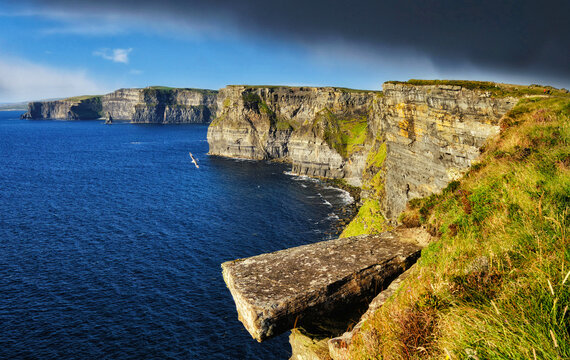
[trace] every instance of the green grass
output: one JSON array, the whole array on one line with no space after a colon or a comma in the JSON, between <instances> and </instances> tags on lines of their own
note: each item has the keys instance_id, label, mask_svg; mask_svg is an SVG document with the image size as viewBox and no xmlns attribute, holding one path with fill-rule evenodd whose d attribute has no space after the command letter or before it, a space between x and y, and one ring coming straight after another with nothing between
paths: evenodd
<instances>
[{"instance_id":1,"label":"green grass","mask_svg":"<svg viewBox=\"0 0 570 360\"><path fill-rule=\"evenodd\" d=\"M331 87L335 90L342 91L340 92L359 93L374 93L378 95L382 95L382 91L380 90L372 90L360 89L356 89L341 87Z\"/></svg>"},{"instance_id":2,"label":"green grass","mask_svg":"<svg viewBox=\"0 0 570 360\"><path fill-rule=\"evenodd\" d=\"M281 131L293 131L295 128L288 120L280 118L277 118L274 124L276 130Z\"/></svg>"},{"instance_id":3,"label":"green grass","mask_svg":"<svg viewBox=\"0 0 570 360\"><path fill-rule=\"evenodd\" d=\"M367 198L352 221L347 226L342 233L340 237L346 237L359 235L380 233L389 229L385 219L382 214L380 202L384 199L384 183L383 179L384 173L384 163L387 152L386 144L376 139L371 148L368 154L364 171L363 172L363 195Z\"/></svg>"},{"instance_id":4,"label":"green grass","mask_svg":"<svg viewBox=\"0 0 570 360\"><path fill-rule=\"evenodd\" d=\"M85 95L81 96L77 96L64 99L64 101L74 101L72 102L78 101L82 101L99 98L100 100L101 96L102 95Z\"/></svg>"},{"instance_id":5,"label":"green grass","mask_svg":"<svg viewBox=\"0 0 570 360\"><path fill-rule=\"evenodd\" d=\"M342 114L333 113L330 109L326 108L319 112L313 121L310 128L305 130L311 130L323 138L329 146L342 156L344 159L348 159L355 152L362 150L367 139L368 133L368 118L366 115Z\"/></svg>"},{"instance_id":6,"label":"green grass","mask_svg":"<svg viewBox=\"0 0 570 360\"><path fill-rule=\"evenodd\" d=\"M269 89L288 88L296 88L292 86L278 85L247 85L243 84L245 85L226 85L229 87L244 87L247 89Z\"/></svg>"},{"instance_id":7,"label":"green grass","mask_svg":"<svg viewBox=\"0 0 570 360\"><path fill-rule=\"evenodd\" d=\"M189 88L179 88L164 86L149 86L144 89L163 91L173 91L177 90L182 91L189 91L198 92L205 95L217 95L218 91L216 90L205 89Z\"/></svg>"},{"instance_id":8,"label":"green grass","mask_svg":"<svg viewBox=\"0 0 570 360\"><path fill-rule=\"evenodd\" d=\"M343 231L340 236L341 238L365 234L376 234L387 230L385 220L380 210L380 205L377 200L367 199L360 208L356 216Z\"/></svg>"},{"instance_id":9,"label":"green grass","mask_svg":"<svg viewBox=\"0 0 570 360\"><path fill-rule=\"evenodd\" d=\"M331 87L323 86L317 86L319 87L309 85L305 86L297 86L275 85L228 85L228 87L245 87L246 89L250 89L254 90L259 89L291 89L312 88L320 89L327 88L331 88L337 91L355 93L375 93L381 95L383 91L377 90L355 89L342 87L338 87L330 86Z\"/></svg>"},{"instance_id":10,"label":"green grass","mask_svg":"<svg viewBox=\"0 0 570 360\"><path fill-rule=\"evenodd\" d=\"M357 151L362 150L364 144L368 133L368 120L366 116L356 118L348 119L344 121L340 121L340 125L341 141L342 145L346 148L346 157L348 157Z\"/></svg>"},{"instance_id":11,"label":"green grass","mask_svg":"<svg viewBox=\"0 0 570 360\"><path fill-rule=\"evenodd\" d=\"M503 119L500 135L486 147L480 162L459 181L451 183L442 193L411 202L402 217L422 224L437 238L423 252L417 266L393 298L376 313L354 340L350 349L353 359L469 358L488 359L555 359L570 358L570 238L570 100L566 96L535 99L524 99Z\"/></svg>"},{"instance_id":12,"label":"green grass","mask_svg":"<svg viewBox=\"0 0 570 360\"><path fill-rule=\"evenodd\" d=\"M411 79L407 81L388 81L385 83L394 84L400 84L416 86L443 85L461 86L463 88L473 90L477 90L489 92L495 97L502 97L511 96L518 97L538 95L546 95L545 90L550 91L550 95L557 96L570 96L565 90L559 89L549 86L545 86L533 84L529 86L497 83L485 81L455 80L427 80Z\"/></svg>"},{"instance_id":13,"label":"green grass","mask_svg":"<svg viewBox=\"0 0 570 360\"><path fill-rule=\"evenodd\" d=\"M383 199L384 195L384 163L387 153L386 143L376 139L367 157L365 168L363 172L363 190L367 192L367 197L377 199Z\"/></svg>"}]
</instances>

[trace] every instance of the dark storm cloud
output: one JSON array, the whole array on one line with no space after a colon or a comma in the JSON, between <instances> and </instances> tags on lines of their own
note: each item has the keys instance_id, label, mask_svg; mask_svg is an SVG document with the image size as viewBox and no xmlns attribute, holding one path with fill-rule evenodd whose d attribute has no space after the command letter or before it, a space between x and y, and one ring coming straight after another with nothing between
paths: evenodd
<instances>
[{"instance_id":1,"label":"dark storm cloud","mask_svg":"<svg viewBox=\"0 0 570 360\"><path fill-rule=\"evenodd\" d=\"M440 67L465 62L488 68L516 72L528 72L570 79L570 28L568 20L570 9L570 0L539 1L517 0L480 0L476 1L442 0L341 1L329 0L204 0L200 1L192 0L135 0L126 1L108 0L49 0L34 2L41 7L67 11L104 13L109 12L134 15L170 17L180 22L207 21L218 22L223 19L244 32L286 38L306 42L341 40L372 49L412 49L428 56Z\"/></svg>"}]
</instances>

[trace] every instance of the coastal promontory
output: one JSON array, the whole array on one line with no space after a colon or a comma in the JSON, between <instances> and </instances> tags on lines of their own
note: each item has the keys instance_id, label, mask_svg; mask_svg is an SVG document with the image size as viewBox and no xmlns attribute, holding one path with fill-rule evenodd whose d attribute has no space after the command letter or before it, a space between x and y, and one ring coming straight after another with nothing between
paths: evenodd
<instances>
[{"instance_id":1,"label":"coastal promontory","mask_svg":"<svg viewBox=\"0 0 570 360\"><path fill-rule=\"evenodd\" d=\"M211 90L152 86L154 87L120 89L105 95L72 97L68 99L29 103L27 112L21 116L27 119L85 120L98 119L100 118L127 121L138 123L172 124L181 123L209 123L216 112L216 105L217 91Z\"/></svg>"}]
</instances>

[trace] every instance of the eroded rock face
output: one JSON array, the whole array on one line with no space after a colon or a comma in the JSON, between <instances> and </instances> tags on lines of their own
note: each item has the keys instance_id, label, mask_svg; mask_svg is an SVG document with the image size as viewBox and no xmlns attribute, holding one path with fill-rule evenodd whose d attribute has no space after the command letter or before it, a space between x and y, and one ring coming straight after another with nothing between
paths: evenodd
<instances>
[{"instance_id":1,"label":"eroded rock face","mask_svg":"<svg viewBox=\"0 0 570 360\"><path fill-rule=\"evenodd\" d=\"M110 115L115 120L126 120L130 121L134 116L135 112L135 108L137 104L142 103L141 92L142 94L142 89L119 89L102 97L102 110L105 115Z\"/></svg>"},{"instance_id":2,"label":"eroded rock face","mask_svg":"<svg viewBox=\"0 0 570 360\"><path fill-rule=\"evenodd\" d=\"M104 117L108 119L128 121L135 123L209 123L216 110L217 91L194 89L146 88L143 89L121 89L102 96L95 96L80 100L62 100L43 102L34 102L29 104L27 113L21 117L28 119L52 119L81 120L96 119Z\"/></svg>"},{"instance_id":3,"label":"eroded rock face","mask_svg":"<svg viewBox=\"0 0 570 360\"><path fill-rule=\"evenodd\" d=\"M348 154L342 154L333 145L329 135L338 133L340 129L334 128L337 120L344 121L351 118L368 117L377 94L373 92L357 91L335 88L293 87L263 87L229 86L220 90L218 101L218 114L208 130L208 140L210 147L210 154L232 157L255 159L283 159L293 163L293 172L306 175L333 178L346 178L351 184L360 185L362 158L367 144L363 141L362 147Z\"/></svg>"},{"instance_id":4,"label":"eroded rock face","mask_svg":"<svg viewBox=\"0 0 570 360\"><path fill-rule=\"evenodd\" d=\"M46 119L69 120L73 120L86 119L84 120L99 119L101 112L101 97L93 97L85 100L61 100L41 102L32 102L28 104L28 111L20 117L24 119Z\"/></svg>"},{"instance_id":5,"label":"eroded rock face","mask_svg":"<svg viewBox=\"0 0 570 360\"><path fill-rule=\"evenodd\" d=\"M441 190L451 181L459 177L479 155L479 149L488 138L499 132L498 120L517 103L515 98L494 98L484 91L444 85L418 85L385 83L383 93L351 91L334 88L311 88L230 86L220 91L217 118L208 131L210 154L253 159L284 159L292 163L294 173L312 176L345 179L352 185L361 186L368 153L374 143L386 145L386 160L382 167L383 186L381 203L385 217L394 221L410 199L425 196ZM341 141L334 137L339 123L363 115L367 122L367 137L356 150L346 153L336 145ZM380 191L367 191L372 194Z\"/></svg>"},{"instance_id":6,"label":"eroded rock face","mask_svg":"<svg viewBox=\"0 0 570 360\"><path fill-rule=\"evenodd\" d=\"M160 123L164 124L173 123L209 123L216 110L216 104L217 92L208 90L192 89L164 89L146 88L140 90L140 95L139 103L134 106L134 113L130 119L134 123Z\"/></svg>"},{"instance_id":7,"label":"eroded rock face","mask_svg":"<svg viewBox=\"0 0 570 360\"><path fill-rule=\"evenodd\" d=\"M372 298L390 281L416 261L421 249L414 236L398 231L393 231L375 235L365 235L321 242L229 262L222 264L223 276L236 304L239 318L254 339L261 341L297 326L309 325L321 317L336 316L360 309L367 305L366 300Z\"/></svg>"},{"instance_id":8,"label":"eroded rock face","mask_svg":"<svg viewBox=\"0 0 570 360\"><path fill-rule=\"evenodd\" d=\"M382 202L386 218L394 220L405 208L407 202L413 198L423 197L441 190L451 181L459 178L479 156L481 147L487 139L499 132L499 119L516 104L517 99L508 97L504 98L494 98L488 93L478 90L471 90L456 86L435 85L414 86L407 84L396 84L384 83L383 88L384 94L382 108L381 125L387 147L385 166L385 197Z\"/></svg>"}]
</instances>

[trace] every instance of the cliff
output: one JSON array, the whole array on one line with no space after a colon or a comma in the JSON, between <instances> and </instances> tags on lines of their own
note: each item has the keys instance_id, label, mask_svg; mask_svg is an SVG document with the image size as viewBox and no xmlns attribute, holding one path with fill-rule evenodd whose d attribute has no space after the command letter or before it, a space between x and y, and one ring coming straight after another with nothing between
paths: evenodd
<instances>
[{"instance_id":1,"label":"cliff","mask_svg":"<svg viewBox=\"0 0 570 360\"><path fill-rule=\"evenodd\" d=\"M486 144L477 162L461 179L452 182L440 193L411 201L402 216L404 225L422 226L437 236L422 252L420 259L388 301L372 312L362 326L353 331L350 342L344 337L329 342L332 359L390 359L411 358L434 359L499 359L506 358L555 359L570 358L570 334L568 330L568 300L570 296L568 261L569 257L570 171L570 96L562 91L553 91L545 96L540 89L540 96L519 99L514 107L501 118L499 133Z\"/></svg>"},{"instance_id":2,"label":"cliff","mask_svg":"<svg viewBox=\"0 0 570 360\"><path fill-rule=\"evenodd\" d=\"M467 82L463 85L435 84L385 83L383 92L361 91L337 88L229 86L221 90L218 97L218 112L208 131L209 154L254 159L280 159L290 162L294 173L312 176L345 179L350 185L362 186L364 200L373 200L372 206L393 222L411 198L422 197L440 190L463 173L476 159L485 140L499 131L498 121L516 102L515 98L470 85L487 83ZM493 84L490 89L500 89Z\"/></svg>"},{"instance_id":3,"label":"cliff","mask_svg":"<svg viewBox=\"0 0 570 360\"><path fill-rule=\"evenodd\" d=\"M130 110L134 110L134 114L130 118L132 123L208 123L211 119L211 115L216 113L216 104L217 92L209 90L189 89L178 89L155 87L140 89L138 101ZM110 103L106 110L114 117L113 113L122 115L123 107L114 108Z\"/></svg>"},{"instance_id":4,"label":"cliff","mask_svg":"<svg viewBox=\"0 0 570 360\"><path fill-rule=\"evenodd\" d=\"M366 150L374 137L373 128L368 126L372 112L373 104L381 95L376 92L327 87L323 88L307 87L271 87L229 86L220 90L218 97L218 112L208 131L208 139L211 155L256 159L281 159L292 163L294 172L306 175L333 178L345 178L350 184L360 185Z\"/></svg>"},{"instance_id":5,"label":"cliff","mask_svg":"<svg viewBox=\"0 0 570 360\"><path fill-rule=\"evenodd\" d=\"M101 112L101 96L85 96L83 97L78 97L61 100L48 101L42 102L32 102L28 104L28 111L22 115L22 119L47 119L70 120L75 120L86 119L84 120L99 119Z\"/></svg>"},{"instance_id":6,"label":"cliff","mask_svg":"<svg viewBox=\"0 0 570 360\"><path fill-rule=\"evenodd\" d=\"M499 119L516 104L517 99L510 96L494 97L491 92L458 85L415 85L404 83L384 83L383 88L384 94L381 112L382 121L381 125L386 147L383 182L385 196L382 200L382 208L387 219L395 219L405 208L406 204L410 199L424 197L441 190L451 181L459 178L479 156L481 148L487 139L499 133Z\"/></svg>"},{"instance_id":7,"label":"cliff","mask_svg":"<svg viewBox=\"0 0 570 360\"><path fill-rule=\"evenodd\" d=\"M224 277L235 300L240 318L257 339L272 335L246 322L256 317L275 329L295 327L290 338L294 359L451 358L568 358L570 354L568 329L565 324L570 296L568 262L570 163L570 99L567 91L537 86L526 87L482 82L449 81L386 82L381 96L376 96L366 115L366 136L359 151L365 159L361 177L364 202L357 217L347 227L354 235L384 231L399 220L398 232L407 227L425 230L431 235L416 265L397 279L376 297L365 314L350 332L323 326L347 312L335 310L324 319L282 319L293 311L272 311L286 305L298 312L312 313L309 300L297 303L289 298L302 297L307 286L295 274L286 289L287 299L277 296L282 280L300 268L308 279L318 279L318 272L331 275L330 269L348 259L364 259L379 247L370 243L371 249L343 250L337 259L323 260L330 252L304 250L298 255L291 249L223 264ZM243 117L233 117L230 111L216 119L214 135L219 134L230 122L236 138L217 150L233 156L240 155L255 158L283 158L295 163L289 154L291 143L296 140L309 146L317 139L344 160L351 140L333 136L343 120L331 110L317 112L300 126L284 117L278 121L290 124L288 137L275 137L271 121L258 131L258 120L237 101L233 112ZM257 92L254 102L271 118L280 104L268 105ZM321 155L306 150L304 164L312 163ZM279 138L281 153L268 151L275 142ZM333 302L337 286L326 286ZM242 150L240 134L250 135ZM304 256L315 262L306 267ZM252 96L242 94L244 105ZM275 282L273 275L284 274Z\"/></svg>"},{"instance_id":8,"label":"cliff","mask_svg":"<svg viewBox=\"0 0 570 360\"><path fill-rule=\"evenodd\" d=\"M28 105L28 111L21 118L33 119L85 120L103 118L110 118L114 120L125 120L135 123L207 123L211 121L212 114L216 112L216 103L217 91L197 89L183 89L160 87L149 87L142 89L120 89L112 93L101 96L88 96L45 102L33 102Z\"/></svg>"}]
</instances>

